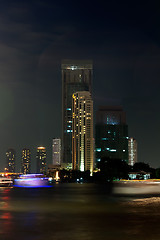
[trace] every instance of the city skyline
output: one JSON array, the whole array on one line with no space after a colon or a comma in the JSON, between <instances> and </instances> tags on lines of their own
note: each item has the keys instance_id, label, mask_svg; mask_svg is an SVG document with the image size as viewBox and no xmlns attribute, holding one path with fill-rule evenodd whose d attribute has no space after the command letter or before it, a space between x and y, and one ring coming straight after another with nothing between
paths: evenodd
<instances>
[{"instance_id":1,"label":"city skyline","mask_svg":"<svg viewBox=\"0 0 160 240\"><path fill-rule=\"evenodd\" d=\"M85 9L82 3L77 9L73 4L52 2L46 0L30 2L25 0L22 2L9 0L0 2L0 53L1 61L0 70L1 74L0 81L0 127L1 131L0 138L0 152L1 170L5 168L6 158L5 153L8 148L16 149L17 168L20 169L21 150L25 147L30 148L35 160L36 147L41 145L46 147L47 153L47 163L51 163L52 155L52 138L61 136L61 107L62 103L61 94L61 60L66 59L93 59L93 92L94 112L102 105L122 105L127 115L127 121L129 128L129 135L137 140L138 146L138 161L148 163L154 167L159 167L159 128L160 114L158 110L160 102L159 92L160 78L160 70L159 66L160 58L159 29L158 21L159 16L157 3L141 5L131 2L124 4L117 1L95 5L85 1ZM33 170L36 164L33 160Z\"/></svg>"},{"instance_id":2,"label":"city skyline","mask_svg":"<svg viewBox=\"0 0 160 240\"><path fill-rule=\"evenodd\" d=\"M160 216L158 212L160 204L160 163L159 159L160 103L160 1L106 1L38 0L0 0L0 178L0 205L1 215L0 239L15 240L19 239L76 240L86 239L97 240L118 239L123 240L160 239L159 222Z\"/></svg>"}]
</instances>

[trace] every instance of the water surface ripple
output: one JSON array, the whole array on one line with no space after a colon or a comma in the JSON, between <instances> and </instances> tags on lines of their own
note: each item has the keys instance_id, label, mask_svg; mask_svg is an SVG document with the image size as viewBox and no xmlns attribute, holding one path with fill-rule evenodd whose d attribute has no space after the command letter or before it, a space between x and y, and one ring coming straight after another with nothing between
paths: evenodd
<instances>
[{"instance_id":1,"label":"water surface ripple","mask_svg":"<svg viewBox=\"0 0 160 240\"><path fill-rule=\"evenodd\" d=\"M160 235L159 225L160 219L160 197L152 197L130 198L117 197L108 194L107 186L103 185L89 184L56 184L53 188L41 189L28 189L0 188L0 240L15 240L19 239L23 240L53 240L118 240L133 240L131 239L160 240Z\"/></svg>"}]
</instances>

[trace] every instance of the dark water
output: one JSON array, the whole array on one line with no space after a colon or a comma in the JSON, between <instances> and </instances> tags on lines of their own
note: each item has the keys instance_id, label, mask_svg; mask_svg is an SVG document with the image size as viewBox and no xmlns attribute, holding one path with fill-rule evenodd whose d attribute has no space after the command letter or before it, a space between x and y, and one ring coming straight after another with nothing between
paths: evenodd
<instances>
[{"instance_id":1,"label":"dark water","mask_svg":"<svg viewBox=\"0 0 160 240\"><path fill-rule=\"evenodd\" d=\"M21 239L32 240L63 240L115 240L148 239L153 240L155 239L160 240L160 197L138 198L122 198L108 195L106 186L102 186L91 184L56 184L53 188L41 189L26 189L0 188L0 240L17 240Z\"/></svg>"}]
</instances>

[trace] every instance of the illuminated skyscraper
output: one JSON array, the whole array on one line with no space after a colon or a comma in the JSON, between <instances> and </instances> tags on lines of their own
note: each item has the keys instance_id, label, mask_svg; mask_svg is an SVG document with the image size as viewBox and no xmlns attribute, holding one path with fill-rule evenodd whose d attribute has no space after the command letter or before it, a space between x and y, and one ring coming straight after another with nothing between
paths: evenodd
<instances>
[{"instance_id":1,"label":"illuminated skyscraper","mask_svg":"<svg viewBox=\"0 0 160 240\"><path fill-rule=\"evenodd\" d=\"M126 161L128 164L128 127L126 123L126 117L125 113L122 108L123 107L117 106L104 106L99 108L97 112L96 119L96 136L95 140L96 148L96 162L102 161L101 160L101 158L106 157L104 158L119 159Z\"/></svg>"},{"instance_id":2,"label":"illuminated skyscraper","mask_svg":"<svg viewBox=\"0 0 160 240\"><path fill-rule=\"evenodd\" d=\"M78 170L83 171L90 170L91 175L93 172L93 159L94 161L93 150L94 152L93 145L94 141L93 136L93 103L92 98L90 92L86 91L81 91L83 92L77 92L73 94L73 98L72 107L73 111L72 126L73 131L72 134L72 166L74 170Z\"/></svg>"},{"instance_id":3,"label":"illuminated skyscraper","mask_svg":"<svg viewBox=\"0 0 160 240\"><path fill-rule=\"evenodd\" d=\"M137 143L135 139L133 138L129 138L128 141L128 155L129 161L128 159L128 164L132 166L137 162Z\"/></svg>"},{"instance_id":4,"label":"illuminated skyscraper","mask_svg":"<svg viewBox=\"0 0 160 240\"><path fill-rule=\"evenodd\" d=\"M36 157L37 161L37 173L40 173L45 174L46 172L46 148L44 147L38 147L37 149L37 153Z\"/></svg>"},{"instance_id":5,"label":"illuminated skyscraper","mask_svg":"<svg viewBox=\"0 0 160 240\"><path fill-rule=\"evenodd\" d=\"M88 91L92 94L92 61L88 60L63 60L61 65L62 71L62 158L64 163L71 163L72 161L72 97L73 93L80 91Z\"/></svg>"},{"instance_id":6,"label":"illuminated skyscraper","mask_svg":"<svg viewBox=\"0 0 160 240\"><path fill-rule=\"evenodd\" d=\"M31 158L31 153L29 149L24 148L22 151L22 163L21 170L23 174L26 174L30 173Z\"/></svg>"},{"instance_id":7,"label":"illuminated skyscraper","mask_svg":"<svg viewBox=\"0 0 160 240\"><path fill-rule=\"evenodd\" d=\"M61 163L61 139L53 139L53 143L52 148L53 151L52 160L53 165L60 165Z\"/></svg>"},{"instance_id":8,"label":"illuminated skyscraper","mask_svg":"<svg viewBox=\"0 0 160 240\"><path fill-rule=\"evenodd\" d=\"M7 167L7 171L12 172L14 173L15 171L15 150L13 149L8 149L6 152L6 157L7 165L6 163Z\"/></svg>"}]
</instances>

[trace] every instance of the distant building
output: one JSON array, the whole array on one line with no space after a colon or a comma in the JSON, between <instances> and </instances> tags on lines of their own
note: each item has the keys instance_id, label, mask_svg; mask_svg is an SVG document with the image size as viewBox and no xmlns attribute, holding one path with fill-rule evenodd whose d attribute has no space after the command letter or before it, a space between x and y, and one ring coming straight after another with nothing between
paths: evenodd
<instances>
[{"instance_id":1,"label":"distant building","mask_svg":"<svg viewBox=\"0 0 160 240\"><path fill-rule=\"evenodd\" d=\"M14 149L8 149L6 152L6 166L7 164L6 169L7 171L13 173L15 173L15 160L16 154Z\"/></svg>"},{"instance_id":2,"label":"distant building","mask_svg":"<svg viewBox=\"0 0 160 240\"><path fill-rule=\"evenodd\" d=\"M96 163L97 163L104 157L112 159L120 159L126 161L128 164L128 127L126 123L126 116L121 106L101 106L97 112L96 119L95 135L96 135L95 139L96 151Z\"/></svg>"},{"instance_id":3,"label":"distant building","mask_svg":"<svg viewBox=\"0 0 160 240\"><path fill-rule=\"evenodd\" d=\"M61 163L61 168L67 170L72 170L72 163Z\"/></svg>"},{"instance_id":4,"label":"distant building","mask_svg":"<svg viewBox=\"0 0 160 240\"><path fill-rule=\"evenodd\" d=\"M46 148L44 147L38 147L37 149L37 153L36 157L37 161L37 173L40 173L45 174L46 172Z\"/></svg>"},{"instance_id":5,"label":"distant building","mask_svg":"<svg viewBox=\"0 0 160 240\"><path fill-rule=\"evenodd\" d=\"M137 141L133 138L132 137L128 139L128 164L132 166L137 162Z\"/></svg>"},{"instance_id":6,"label":"distant building","mask_svg":"<svg viewBox=\"0 0 160 240\"><path fill-rule=\"evenodd\" d=\"M128 175L129 179L133 180L137 180L135 179L140 180L145 180L150 179L150 175L152 175L148 172L140 171L138 172L130 172Z\"/></svg>"},{"instance_id":7,"label":"distant building","mask_svg":"<svg viewBox=\"0 0 160 240\"><path fill-rule=\"evenodd\" d=\"M48 176L53 178L54 181L59 181L60 179L59 174L60 176L59 172L60 174L60 170L62 170L61 166L60 165L56 165L50 164L48 165L47 174Z\"/></svg>"},{"instance_id":8,"label":"distant building","mask_svg":"<svg viewBox=\"0 0 160 240\"><path fill-rule=\"evenodd\" d=\"M22 161L21 170L23 174L27 174L30 173L31 163L31 153L29 149L24 148L22 151Z\"/></svg>"},{"instance_id":9,"label":"distant building","mask_svg":"<svg viewBox=\"0 0 160 240\"><path fill-rule=\"evenodd\" d=\"M80 91L88 91L92 94L92 68L93 68L91 60L63 60L62 63L61 67L62 71L62 155L63 163L71 163L72 161L72 97L73 93Z\"/></svg>"},{"instance_id":10,"label":"distant building","mask_svg":"<svg viewBox=\"0 0 160 240\"><path fill-rule=\"evenodd\" d=\"M53 138L52 153L52 159L53 165L60 165L61 163L61 139L59 138L55 138L54 140Z\"/></svg>"},{"instance_id":11,"label":"distant building","mask_svg":"<svg viewBox=\"0 0 160 240\"><path fill-rule=\"evenodd\" d=\"M93 132L93 101L91 95L89 91L80 91L82 92L77 92L73 94L73 100L72 105L73 113L72 124L73 128L72 139L72 164L73 170L78 170L83 171L90 170L91 175L93 172L94 148L93 150L94 145Z\"/></svg>"}]
</instances>

